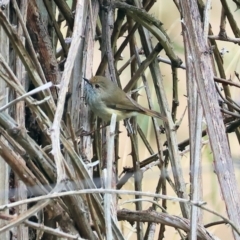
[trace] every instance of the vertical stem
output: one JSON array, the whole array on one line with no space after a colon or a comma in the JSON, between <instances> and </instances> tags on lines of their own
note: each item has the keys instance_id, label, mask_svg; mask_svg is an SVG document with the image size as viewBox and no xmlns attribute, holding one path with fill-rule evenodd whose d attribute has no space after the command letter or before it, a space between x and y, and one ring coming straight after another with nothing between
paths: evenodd
<instances>
[{"instance_id":1,"label":"vertical stem","mask_svg":"<svg viewBox=\"0 0 240 240\"><path fill-rule=\"evenodd\" d=\"M111 189L112 187L112 175L113 161L115 160L114 155L114 139L115 135L116 119L116 114L113 114L111 120L109 131L109 136L107 146L107 167L106 172L107 170L106 177L105 188L107 189ZM112 204L112 194L110 193L106 193L104 199L104 211L106 227L106 238L107 240L111 240L113 239L112 234L111 213L111 207L110 207Z\"/></svg>"},{"instance_id":2,"label":"vertical stem","mask_svg":"<svg viewBox=\"0 0 240 240\"><path fill-rule=\"evenodd\" d=\"M0 189L4 190L0 199L0 203L1 205L6 204L8 203L8 199L9 191L8 192L9 186L9 170L10 170L7 163L6 163L2 157L0 157ZM9 51L8 53L9 47L9 40L2 27L0 27L0 51L6 62L9 62ZM5 96L0 100L0 107L5 105L9 100L9 90L5 81L1 79L0 80L0 88L1 96ZM10 234L9 231L7 231L0 234L0 239L8 239ZM1 226L5 224L5 220L0 220L0 224ZM6 10L5 9L5 14L8 15L9 11L8 6ZM7 209L3 212L7 214L8 214L9 211ZM8 108L7 110L4 112L8 112Z\"/></svg>"}]
</instances>

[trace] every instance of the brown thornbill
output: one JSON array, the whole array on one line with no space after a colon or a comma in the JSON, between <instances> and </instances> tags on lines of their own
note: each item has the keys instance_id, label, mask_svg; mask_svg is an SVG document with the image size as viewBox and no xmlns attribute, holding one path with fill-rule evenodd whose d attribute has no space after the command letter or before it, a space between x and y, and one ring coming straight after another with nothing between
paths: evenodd
<instances>
[{"instance_id":1,"label":"brown thornbill","mask_svg":"<svg viewBox=\"0 0 240 240\"><path fill-rule=\"evenodd\" d=\"M121 120L135 116L139 113L147 115L153 117L159 118L166 121L166 118L161 115L161 114L157 112L143 107L130 97L121 89L113 82L109 79L105 77L101 76L94 76L89 80L85 78L84 79L86 82L85 87L86 97L86 101L90 107L94 114L106 121L110 120L113 113L117 114L117 121Z\"/></svg>"}]
</instances>

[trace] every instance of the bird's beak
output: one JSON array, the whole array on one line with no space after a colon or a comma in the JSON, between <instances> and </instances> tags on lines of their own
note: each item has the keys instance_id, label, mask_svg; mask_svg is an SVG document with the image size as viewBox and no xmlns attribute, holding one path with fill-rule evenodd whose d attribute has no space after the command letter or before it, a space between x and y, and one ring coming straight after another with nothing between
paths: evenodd
<instances>
[{"instance_id":1,"label":"bird's beak","mask_svg":"<svg viewBox=\"0 0 240 240\"><path fill-rule=\"evenodd\" d=\"M92 85L88 79L87 78L83 78L85 82L91 86L92 88Z\"/></svg>"}]
</instances>

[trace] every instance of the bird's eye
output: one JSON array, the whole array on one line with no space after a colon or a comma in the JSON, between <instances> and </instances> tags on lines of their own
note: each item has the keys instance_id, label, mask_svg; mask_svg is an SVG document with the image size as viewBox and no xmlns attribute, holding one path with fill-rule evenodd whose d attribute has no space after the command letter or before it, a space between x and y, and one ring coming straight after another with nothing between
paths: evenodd
<instances>
[{"instance_id":1,"label":"bird's eye","mask_svg":"<svg viewBox=\"0 0 240 240\"><path fill-rule=\"evenodd\" d=\"M95 86L97 89L101 87L97 84L95 84Z\"/></svg>"}]
</instances>

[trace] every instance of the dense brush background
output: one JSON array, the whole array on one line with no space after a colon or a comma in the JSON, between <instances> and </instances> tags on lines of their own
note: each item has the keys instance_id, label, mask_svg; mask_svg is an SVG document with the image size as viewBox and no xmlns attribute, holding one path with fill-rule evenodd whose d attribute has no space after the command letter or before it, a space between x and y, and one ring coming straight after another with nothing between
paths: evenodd
<instances>
[{"instance_id":1,"label":"dense brush background","mask_svg":"<svg viewBox=\"0 0 240 240\"><path fill-rule=\"evenodd\" d=\"M107 161L113 161L112 178L112 189L135 190L177 197L176 186L167 150L171 148L178 149L177 145L190 138L189 131L189 116L187 96L186 63L186 41L183 37L183 27L178 6L181 1L158 0L126 1L127 7L123 5L112 5L123 2L104 0L75 0L71 1L57 0L52 1L44 0L1 1L0 20L0 107L34 89L39 88L38 92L0 111L0 161L0 188L1 194L0 205L0 239L14 239L21 240L32 239L81 239L105 239L107 227L111 226L114 239L187 239L196 239L188 233L195 220L185 216L177 201L165 201L151 197L114 194L111 205L112 226L105 220L104 195L93 191L97 188L104 188L105 173ZM152 72L148 66L141 74L137 82L131 90L139 89L136 99L143 106L149 108L147 97L151 99L153 109L165 114L167 109L172 110L173 92L177 93L179 105L174 113L169 114L168 118L174 115L173 121L180 124L173 141L166 146L166 131L173 131L173 125L165 124L160 120L141 115L131 120L132 132L126 128L126 122L117 123L114 138L113 156L108 155L111 138L108 127L101 128L104 124L90 112L84 101L84 82L81 77L89 78L97 73L107 76L124 88L140 67L134 59L128 60L133 56L143 62L147 57L143 49L143 36L153 25L146 16L160 21L175 55L179 57L183 63L171 63L164 50L160 51L153 60L160 56L170 63L158 62L161 76L155 79L163 83L163 91L167 100L159 105L157 84L153 84ZM208 208L225 217L225 222L213 223L223 219L205 210L198 211L197 223L219 239L233 239L233 228L228 225L226 207L229 203L224 201L219 182L214 170L214 160L208 135L201 139L200 173L198 182L200 197L196 201L205 201ZM222 57L222 64L227 80L234 82L236 86L225 85L229 90L232 100L240 104L239 80L236 75L240 72L239 60L240 56L239 43L216 40L217 47L212 50L209 42L209 52L202 54L209 55L216 70L216 76L221 77L214 58L223 47L227 52ZM222 16L227 37L239 39L237 28L234 34L226 17L223 6L227 1L211 0L211 10L207 13L214 37L218 35ZM176 152L180 171L184 178L181 183L186 187L185 197L192 197L191 192L189 143L183 148ZM92 194L80 194L15 206L2 207L6 204L55 192L75 191L93 188ZM239 166L240 153L239 148L239 130L237 127L234 132L227 134L237 183L240 181ZM136 22L140 24L117 61L113 56L117 52ZM162 212L161 208L155 206L154 200L165 209L168 215L162 217L158 222L146 220L151 212ZM236 11L236 1L228 1L230 12L238 25L240 11ZM122 215L122 209L129 210L130 214L141 213L145 220L140 217L133 220ZM174 216L189 218L186 222L187 230L172 220ZM230 124L238 119L239 113L235 109L235 117L224 113L223 117ZM158 43L157 37L150 33L147 43L155 47ZM114 23L120 10L125 18L118 27ZM143 74L149 85L150 94L146 94L142 79ZM60 139L55 135L56 127L54 119L60 123ZM202 13L202 7L207 1L195 0L199 5L196 9ZM45 81L55 84L49 89L42 89ZM120 188L119 184L127 174L131 174ZM206 130L207 124L203 118L201 130ZM147 14L141 4L151 6ZM20 25L21 20L27 31L28 37ZM111 38L117 37L116 44L111 43ZM173 225L164 222L164 218L172 221ZM142 28L144 20L147 25L143 32ZM161 167L159 163L159 152L162 157ZM147 165L143 161L152 156ZM146 141L151 146L153 153L146 145ZM33 100L42 102L35 106ZM135 6L134 10L128 11L130 6ZM198 239L214 239L206 236ZM214 225L209 227L203 226L210 223ZM219 89L223 89L220 82ZM124 67L123 71L117 72Z\"/></svg>"}]
</instances>

